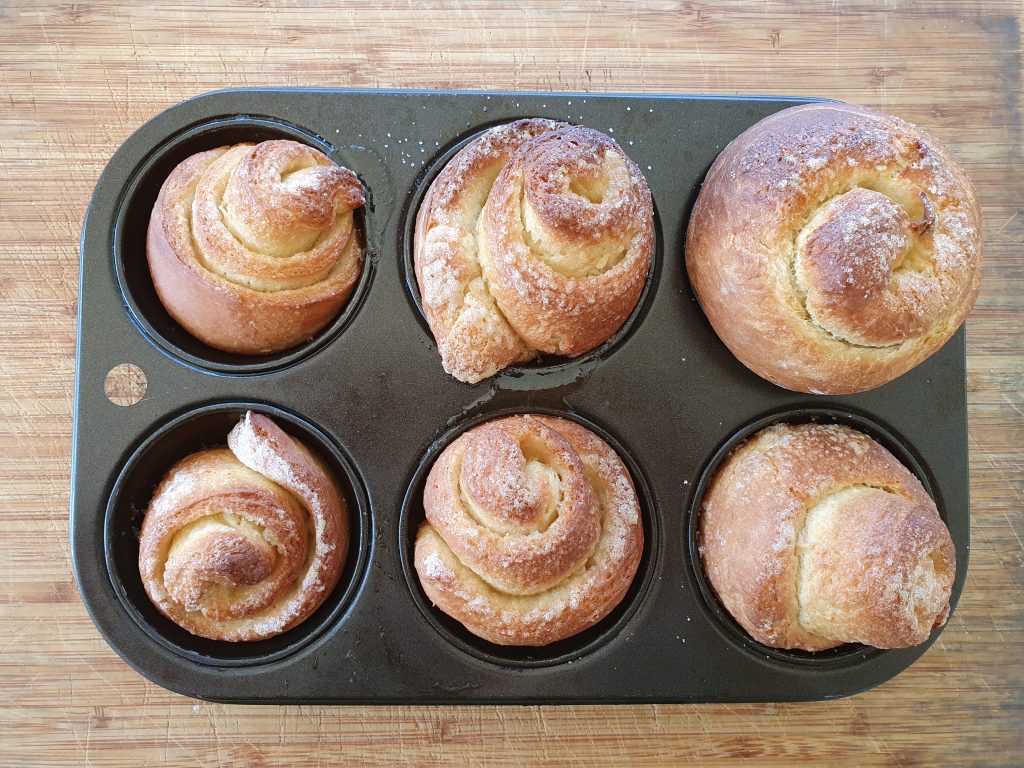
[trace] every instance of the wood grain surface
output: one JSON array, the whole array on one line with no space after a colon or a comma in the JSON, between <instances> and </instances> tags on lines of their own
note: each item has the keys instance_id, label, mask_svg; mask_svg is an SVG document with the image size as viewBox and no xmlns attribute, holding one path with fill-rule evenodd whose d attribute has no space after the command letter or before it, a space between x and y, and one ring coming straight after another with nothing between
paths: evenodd
<instances>
[{"instance_id":1,"label":"wood grain surface","mask_svg":"<svg viewBox=\"0 0 1024 768\"><path fill-rule=\"evenodd\" d=\"M752 764L941 765L1024 765L1021 718L1024 701L1024 484L1023 307L1024 177L1021 150L1021 3L1011 2L806 3L628 2L357 2L330 9L242 2L158 3L155 9L89 2L54 5L0 1L0 684L5 700L0 720L0 765L444 765L596 765L719 764L745 758ZM99 638L78 597L69 562L67 514L80 224L95 180L114 150L142 122L181 99L224 86L275 85L814 95L858 102L909 118L949 144L976 181L984 212L986 259L981 297L968 325L972 522L971 565L963 600L941 640L904 675L866 694L834 702L800 705L543 707L252 707L199 703L165 691L132 672Z\"/></svg>"}]
</instances>

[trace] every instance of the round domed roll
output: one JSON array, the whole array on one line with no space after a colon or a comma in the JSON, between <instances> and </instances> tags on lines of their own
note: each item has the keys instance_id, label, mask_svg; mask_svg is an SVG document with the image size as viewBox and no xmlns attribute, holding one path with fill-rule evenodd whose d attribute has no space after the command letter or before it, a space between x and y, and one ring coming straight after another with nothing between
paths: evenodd
<instances>
[{"instance_id":1,"label":"round domed roll","mask_svg":"<svg viewBox=\"0 0 1024 768\"><path fill-rule=\"evenodd\" d=\"M787 389L818 394L846 394L874 388L901 375L937 351L961 326L978 293L982 255L979 208L970 179L942 146L910 123L857 106L826 102L789 108L762 120L729 144L710 168L690 220L685 259L693 289L715 332L744 365L768 380Z\"/></svg>"},{"instance_id":2,"label":"round domed roll","mask_svg":"<svg viewBox=\"0 0 1024 768\"><path fill-rule=\"evenodd\" d=\"M444 369L460 381L475 383L507 367L546 354L574 357L593 349L616 334L636 307L650 268L653 248L653 206L648 186L638 167L611 138L589 128L530 118L492 128L463 148L434 180L418 211L414 247L415 270L424 313L436 340Z\"/></svg>"},{"instance_id":3,"label":"round domed roll","mask_svg":"<svg viewBox=\"0 0 1024 768\"><path fill-rule=\"evenodd\" d=\"M320 606L336 585L347 554L348 534L345 500L322 462L299 442L285 433L268 418L250 411L228 436L228 447L199 451L176 463L161 481L146 512L141 530L139 560L141 580L150 600L162 614L191 633L214 640L251 641L273 637L301 623Z\"/></svg>"},{"instance_id":4,"label":"round domed roll","mask_svg":"<svg viewBox=\"0 0 1024 768\"><path fill-rule=\"evenodd\" d=\"M527 415L496 419L465 432L443 451L427 476L423 502L426 516L415 541L415 568L429 600L476 635L499 645L541 646L575 635L599 622L623 599L637 571L643 549L643 529L639 504L628 470L606 442L575 422L557 418Z\"/></svg>"},{"instance_id":5,"label":"round domed roll","mask_svg":"<svg viewBox=\"0 0 1024 768\"><path fill-rule=\"evenodd\" d=\"M147 239L147 259L157 295L171 317L196 338L218 350L252 356L282 351L308 340L335 318L349 299L361 272L363 254L352 211L364 205L364 188L352 171L338 166L318 150L294 141L277 140L218 148L191 156L176 167L163 184L151 215Z\"/></svg>"},{"instance_id":6,"label":"round domed roll","mask_svg":"<svg viewBox=\"0 0 1024 768\"><path fill-rule=\"evenodd\" d=\"M705 496L700 521L700 554L709 582L726 609L755 640L771 647L820 651L850 642L882 648L907 647L923 643L947 618L956 565L954 545L947 529L919 480L887 450L863 433L844 426L807 424L792 426L781 424L760 431L721 464Z\"/></svg>"}]
</instances>

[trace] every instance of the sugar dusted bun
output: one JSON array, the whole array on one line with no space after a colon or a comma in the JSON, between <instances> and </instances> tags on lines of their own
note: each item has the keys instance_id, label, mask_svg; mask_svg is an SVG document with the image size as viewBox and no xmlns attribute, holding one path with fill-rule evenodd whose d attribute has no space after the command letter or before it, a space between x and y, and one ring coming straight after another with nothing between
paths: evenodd
<instances>
[{"instance_id":1,"label":"sugar dusted bun","mask_svg":"<svg viewBox=\"0 0 1024 768\"><path fill-rule=\"evenodd\" d=\"M429 474L424 492L425 523L420 527L415 543L415 567L429 600L476 635L500 645L542 646L575 635L600 621L622 600L638 568L643 546L643 531L639 505L628 471L614 451L594 433L571 421L550 417L518 416L495 419L464 433L442 452Z\"/></svg>"},{"instance_id":2,"label":"sugar dusted bun","mask_svg":"<svg viewBox=\"0 0 1024 768\"><path fill-rule=\"evenodd\" d=\"M937 351L962 324L978 293L982 255L979 207L969 178L940 144L907 122L857 106L831 103L805 105L781 111L754 125L725 148L708 173L689 223L685 261L693 288L713 328L738 359L761 376L787 389L820 394L843 394L871 389L898 377Z\"/></svg>"},{"instance_id":3,"label":"sugar dusted bun","mask_svg":"<svg viewBox=\"0 0 1024 768\"><path fill-rule=\"evenodd\" d=\"M337 315L349 298L362 269L362 249L352 213L364 203L364 189L353 172L338 166L317 150L294 141L276 140L218 148L189 157L175 168L162 187L151 216L147 239L148 263L157 294L170 315L193 336L216 349L239 354L266 354L285 350L311 338Z\"/></svg>"},{"instance_id":4,"label":"sugar dusted bun","mask_svg":"<svg viewBox=\"0 0 1024 768\"><path fill-rule=\"evenodd\" d=\"M954 546L947 529L919 480L882 446L864 434L842 425L776 425L755 434L721 465L704 498L700 529L702 563L713 589L728 611L755 640L772 647L819 651L847 643L861 643L885 649L922 644L947 618L956 564Z\"/></svg>"},{"instance_id":5,"label":"sugar dusted bun","mask_svg":"<svg viewBox=\"0 0 1024 768\"><path fill-rule=\"evenodd\" d=\"M573 357L592 349L613 336L635 308L648 275L653 247L653 207L647 183L635 164L610 137L584 127L533 118L490 129L461 150L435 179L418 212L414 246L416 275L425 314L438 345L445 370L461 381L475 383L510 365L525 362L542 353Z\"/></svg>"},{"instance_id":6,"label":"sugar dusted bun","mask_svg":"<svg viewBox=\"0 0 1024 768\"><path fill-rule=\"evenodd\" d=\"M349 538L344 498L320 460L266 417L250 412L228 435L228 448L210 449L191 454L172 467L157 488L145 515L140 538L139 566L142 582L151 601L164 615L193 634L214 640L249 641L269 638L299 624L318 608L336 585L346 557Z\"/></svg>"}]
</instances>

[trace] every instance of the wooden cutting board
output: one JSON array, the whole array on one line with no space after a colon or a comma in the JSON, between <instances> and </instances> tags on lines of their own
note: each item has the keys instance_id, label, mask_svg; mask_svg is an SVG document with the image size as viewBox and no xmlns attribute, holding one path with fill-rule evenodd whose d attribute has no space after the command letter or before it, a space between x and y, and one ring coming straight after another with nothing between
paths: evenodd
<instances>
[{"instance_id":1,"label":"wooden cutting board","mask_svg":"<svg viewBox=\"0 0 1024 768\"><path fill-rule=\"evenodd\" d=\"M216 765L289 766L306 764L637 765L700 763L900 765L1024 764L1020 719L1024 698L1024 479L1024 323L1021 98L1020 2L973 2L820 4L683 2L535 3L520 2L388 3L372 0L333 10L249 8L250 3L161 4L154 10L107 4L0 2L0 686L7 700L0 718L0 765ZM985 218L986 265L981 297L968 325L972 540L970 574L960 607L937 644L908 672L868 694L828 703L784 705L559 707L243 707L193 702L150 684L124 664L99 638L79 600L68 560L67 513L79 235L83 213L96 178L115 149L141 123L182 98L217 88L250 85L393 87L812 95L855 101L911 119L951 146L977 183Z\"/></svg>"}]
</instances>

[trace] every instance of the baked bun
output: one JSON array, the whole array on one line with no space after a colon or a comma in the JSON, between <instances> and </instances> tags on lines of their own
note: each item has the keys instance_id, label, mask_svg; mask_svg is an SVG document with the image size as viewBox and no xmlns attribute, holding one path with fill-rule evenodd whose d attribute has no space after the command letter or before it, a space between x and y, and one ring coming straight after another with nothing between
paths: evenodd
<instances>
[{"instance_id":1,"label":"baked bun","mask_svg":"<svg viewBox=\"0 0 1024 768\"><path fill-rule=\"evenodd\" d=\"M763 119L728 145L709 170L690 220L685 261L694 290L715 332L744 365L780 387L817 394L845 394L875 388L906 372L938 350L962 324L978 293L982 255L979 208L970 180L944 148L910 123L857 106L826 102L790 108Z\"/></svg>"},{"instance_id":2,"label":"baked bun","mask_svg":"<svg viewBox=\"0 0 1024 768\"><path fill-rule=\"evenodd\" d=\"M148 596L161 613L191 633L214 640L251 641L273 637L300 623L318 608L335 587L346 557L349 538L344 498L320 460L266 417L249 411L228 436L228 448L210 449L191 454L173 466L161 481L146 512L141 531L139 561L141 579Z\"/></svg>"},{"instance_id":3,"label":"baked bun","mask_svg":"<svg viewBox=\"0 0 1024 768\"><path fill-rule=\"evenodd\" d=\"M499 645L541 646L575 635L599 622L622 600L638 568L644 543L640 508L630 475L615 451L588 429L565 419L528 415L496 419L465 432L442 452L427 477L423 500L427 521L420 526L415 543L415 567L425 593L437 607L463 624L471 633Z\"/></svg>"},{"instance_id":4,"label":"baked bun","mask_svg":"<svg viewBox=\"0 0 1024 768\"><path fill-rule=\"evenodd\" d=\"M318 150L294 141L276 140L223 147L193 155L178 165L163 184L151 216L147 238L148 263L157 294L169 314L188 332L213 348L232 353L257 355L279 352L306 341L328 324L347 302L362 270L362 248L352 212L364 204L364 189L353 172L336 165Z\"/></svg>"},{"instance_id":5,"label":"baked bun","mask_svg":"<svg viewBox=\"0 0 1024 768\"><path fill-rule=\"evenodd\" d=\"M444 369L461 382L475 383L513 364L529 361L542 353L573 358L598 346L620 329L637 304L650 268L653 245L653 205L646 181L635 164L612 139L592 129L531 118L490 129L463 148L434 180L418 211L414 244L415 269L423 310L438 345Z\"/></svg>"},{"instance_id":6,"label":"baked bun","mask_svg":"<svg viewBox=\"0 0 1024 768\"><path fill-rule=\"evenodd\" d=\"M919 480L889 452L865 434L844 426L806 424L795 426L782 424L764 429L745 443L721 465L705 496L700 521L701 560L711 585L726 609L755 640L770 647L818 651L849 643L860 643L886 649L922 644L947 618L956 565L954 546L947 529Z\"/></svg>"}]
</instances>

